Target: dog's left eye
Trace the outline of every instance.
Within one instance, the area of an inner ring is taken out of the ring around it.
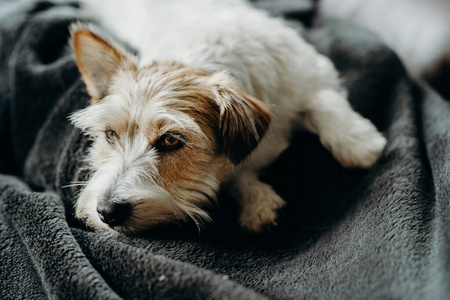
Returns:
[[[112,130],[109,129],[105,131],[106,140],[111,144],[113,144],[115,141],[117,137],[117,134]]]
[[[184,142],[179,138],[171,134],[164,134],[158,141],[156,145],[156,146],[160,151],[165,152],[175,150],[181,148],[184,144]]]

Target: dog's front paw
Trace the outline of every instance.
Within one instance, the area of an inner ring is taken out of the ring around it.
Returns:
[[[76,218],[80,220],[89,228],[97,232],[107,232],[112,230],[108,225],[101,221],[96,209],[96,204],[95,206],[96,201],[93,201],[94,194],[89,192],[90,191],[84,190],[77,202],[75,213]]]
[[[361,119],[350,132],[346,132],[341,135],[338,142],[331,147],[331,151],[335,157],[344,167],[357,168],[369,168],[373,166],[382,153],[385,147],[387,142],[385,138],[370,121],[366,119]]]
[[[90,229],[97,232],[107,232],[112,230],[109,226],[102,222],[98,216],[94,214],[92,214],[86,211],[81,209],[77,209],[76,212],[75,216],[79,219]]]
[[[277,225],[278,210],[279,210],[286,205],[285,201],[267,184],[261,183],[256,189],[254,188],[244,196],[252,198],[244,200],[240,216],[240,224],[243,230],[249,233],[261,233]]]

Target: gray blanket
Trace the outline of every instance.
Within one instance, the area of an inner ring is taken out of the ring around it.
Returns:
[[[142,236],[107,235],[91,232],[74,218],[74,205],[79,186],[67,186],[86,177],[81,161],[90,142],[66,121],[69,113],[86,105],[89,100],[67,44],[69,23],[78,19],[85,19],[74,3],[59,1],[16,1],[0,0],[0,299],[31,299],[54,298],[71,299],[170,298],[203,299],[449,299],[450,291],[450,123],[450,104],[423,85],[409,78],[397,57],[373,35],[351,25],[332,21],[315,22],[303,33],[320,51],[331,58],[340,72],[352,106],[363,115],[371,119],[388,138],[388,145],[382,157],[373,168],[367,171],[343,169],[320,144],[316,136],[299,132],[292,141],[292,145],[263,176],[289,203],[280,220],[277,228],[262,236],[247,236],[240,232],[237,224],[236,205],[223,190],[220,196],[222,206],[214,214],[215,222],[200,232],[192,225],[166,227]],[[254,2],[273,12],[309,23],[314,16],[311,3],[286,1]]]

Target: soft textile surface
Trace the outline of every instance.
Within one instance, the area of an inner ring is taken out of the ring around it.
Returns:
[[[66,2],[4,1],[0,2],[0,204],[0,299],[74,298],[84,299],[154,298],[219,299],[350,299],[444,299],[450,296],[450,211],[449,207],[450,143],[450,105],[428,89],[410,79],[395,55],[372,35],[347,24],[331,22],[317,23],[304,34],[323,53],[332,59],[341,73],[343,85],[349,90],[349,98],[355,109],[372,120],[385,133],[389,143],[382,157],[370,171],[343,170],[312,134],[297,133],[292,146],[264,176],[289,203],[275,230],[263,236],[243,236],[236,226],[236,205],[224,192],[221,196],[222,209],[215,214],[216,222],[199,233],[195,226],[177,227],[151,232],[146,236],[127,237],[90,232],[74,219],[73,207],[79,186],[64,187],[85,177],[85,171],[80,171],[81,161],[89,142],[66,121],[69,113],[86,105],[89,100],[67,44],[67,27],[74,19],[85,19],[76,7]],[[305,2],[298,7],[308,10],[296,12],[291,1],[281,1],[292,17],[311,17],[311,3]],[[261,6],[276,13],[281,11],[275,0],[271,5],[266,0]]]

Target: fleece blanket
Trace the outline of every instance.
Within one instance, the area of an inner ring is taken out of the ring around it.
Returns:
[[[7,299],[140,299],[426,299],[449,299],[450,291],[450,104],[424,85],[410,78],[395,54],[370,33],[341,22],[315,20],[312,1],[252,1],[273,14],[289,17],[298,29],[300,20],[312,25],[305,30],[298,30],[322,53],[330,57],[340,72],[352,106],[365,117],[370,118],[389,140],[383,155],[372,169],[366,171],[343,169],[320,144],[316,136],[303,132],[296,134],[289,149],[263,173],[262,179],[271,184],[289,202],[275,229],[261,236],[246,236],[237,227],[236,203],[223,191],[220,196],[221,206],[214,214],[215,222],[199,232],[194,226],[170,226],[142,236],[111,235],[91,232],[74,218],[74,203],[81,187],[73,185],[87,177],[81,163],[90,142],[66,121],[69,113],[86,105],[89,100],[67,43],[69,24],[75,20],[85,20],[76,4],[68,1],[15,1],[1,0],[0,6],[0,299]]]

